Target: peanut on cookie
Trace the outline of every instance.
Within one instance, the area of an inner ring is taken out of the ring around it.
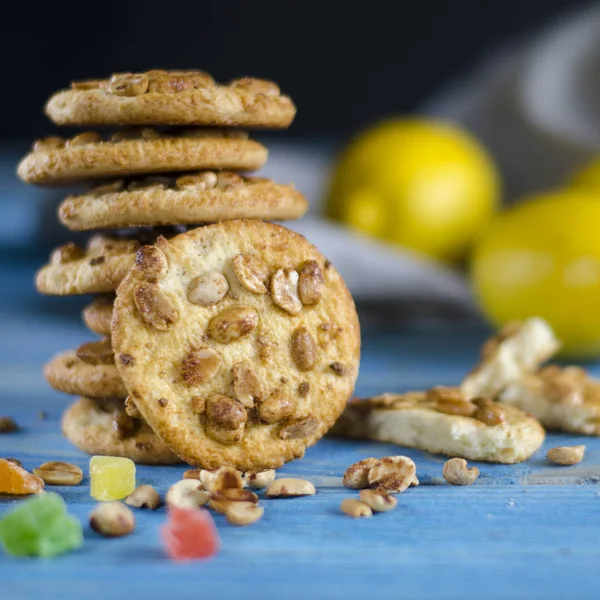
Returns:
[[[354,387],[358,369],[360,343],[359,326],[352,298],[335,268],[301,236],[282,227],[259,221],[230,221],[203,227],[139,250],[137,264],[117,291],[113,324],[113,342],[117,366],[133,400],[144,418],[175,452],[191,464],[212,470],[226,463],[244,472],[276,468],[286,461],[303,456],[306,447],[316,442],[331,426],[342,411]]]

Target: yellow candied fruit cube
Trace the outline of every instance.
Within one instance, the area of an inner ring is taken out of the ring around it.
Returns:
[[[93,456],[90,461],[90,479],[91,483],[90,490],[91,496],[96,499],[101,501],[112,500],[119,500],[124,498],[134,491],[136,487],[136,470],[135,463],[131,460],[127,458],[102,456]]]

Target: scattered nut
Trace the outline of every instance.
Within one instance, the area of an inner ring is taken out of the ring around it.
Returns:
[[[313,369],[316,363],[317,347],[316,343],[313,337],[305,326],[300,326],[293,332],[291,340],[291,352],[292,358],[297,367],[302,371],[308,371]]]
[[[178,314],[174,306],[172,301],[166,293],[162,291],[157,284],[148,282],[141,282],[136,285],[133,292],[135,304],[143,320],[150,325],[159,330],[167,330],[169,326],[177,320]]]
[[[212,319],[209,324],[208,329],[210,336],[218,342],[227,344],[247,335],[255,329],[258,324],[259,319],[257,311],[252,308],[244,306],[234,306],[226,309]]]
[[[200,469],[200,476],[199,478],[205,490],[209,491],[213,491],[213,485],[215,477],[216,471],[212,471]]]
[[[372,467],[368,474],[368,480],[371,487],[375,487],[380,490],[384,490],[390,493],[400,493],[406,490],[414,479],[416,472],[416,467],[414,462],[409,458],[404,456],[382,457],[376,466]]]
[[[83,470],[78,466],[70,463],[58,461],[52,461],[42,464],[39,468],[33,469],[33,473],[42,479],[47,485],[59,485],[70,486],[79,484],[83,478]]]
[[[296,404],[295,400],[277,389],[261,403],[258,408],[258,414],[261,420],[267,423],[275,423],[280,421],[293,415],[296,408]]]
[[[209,493],[202,489],[203,485],[200,481],[193,479],[183,479],[174,484],[168,491],[166,497],[166,504],[171,507],[184,508],[196,508],[205,505],[209,499]]]
[[[260,520],[264,513],[264,509],[256,504],[251,502],[240,501],[228,503],[224,513],[228,521],[233,524],[240,525],[248,525]]]
[[[101,503],[95,508],[90,515],[90,525],[93,530],[102,535],[109,537],[117,537],[126,535],[132,532],[135,527],[135,517],[133,513],[130,509],[119,501]]]
[[[505,421],[505,412],[502,406],[489,399],[483,398],[477,398],[472,400],[472,403],[478,407],[471,416],[489,426],[493,426],[501,424]]]
[[[276,471],[272,469],[268,470],[259,472],[248,472],[244,474],[244,480],[248,487],[254,489],[263,489],[270,485],[275,479]]]
[[[106,338],[102,340],[85,343],[80,346],[76,351],[77,357],[83,362],[90,365],[109,364],[114,364],[114,354],[110,339]]]
[[[67,140],[65,144],[67,148],[87,145],[91,144],[100,143],[102,140],[101,136],[96,132],[84,132],[68,140]]]
[[[297,439],[306,437],[315,433],[319,426],[319,421],[315,418],[311,416],[305,418],[299,419],[281,429],[278,436],[282,439]]]
[[[473,484],[479,475],[479,470],[477,467],[467,468],[467,460],[460,458],[452,458],[444,464],[442,473],[445,480],[452,485],[469,485]]]
[[[137,274],[147,282],[155,283],[164,278],[168,272],[168,262],[165,254],[160,248],[150,245],[144,245],[136,252],[135,267]]]
[[[565,446],[561,447],[555,447],[550,449],[547,454],[548,458],[557,465],[565,466],[577,464],[583,460],[586,447],[585,445],[578,445],[569,447]]]
[[[64,264],[81,259],[85,256],[85,250],[73,242],[71,242],[57,248],[52,252],[51,259],[52,264]]]
[[[340,507],[342,512],[354,518],[368,517],[372,516],[373,512],[370,506],[364,502],[351,498],[347,498],[342,501]]]
[[[298,288],[299,297],[303,305],[312,305],[316,304],[320,301],[322,294],[324,282],[324,276],[317,262],[313,260],[306,260],[303,264],[300,270]]]
[[[310,481],[296,478],[281,478],[279,479],[275,479],[268,487],[266,491],[266,496],[269,498],[282,498],[303,496],[316,494],[316,490],[314,485]]]
[[[210,483],[210,487],[206,487],[206,489],[210,489],[211,492],[221,492],[228,489],[243,489],[243,481],[242,474],[232,467],[224,466],[213,472],[211,472]]]
[[[273,302],[278,306],[290,314],[295,315],[300,313],[302,309],[302,305],[298,293],[298,287],[299,275],[296,270],[291,268],[285,269],[281,268],[276,271],[271,280],[271,294]]]
[[[190,303],[202,306],[209,306],[219,303],[229,291],[229,283],[223,274],[216,271],[211,271],[197,277],[191,281],[188,287],[187,296]]]
[[[201,481],[200,479],[200,475],[202,471],[203,470],[199,469],[195,468],[196,469],[190,469],[186,470],[183,474],[183,479],[195,479]]]
[[[397,505],[397,499],[384,491],[371,489],[364,489],[359,492],[360,500],[369,506],[374,512],[385,512],[394,509]]]
[[[269,271],[268,266],[254,256],[247,254],[239,254],[232,259],[234,272],[241,285],[247,290],[256,294],[265,294],[268,290],[267,286],[269,277]]]
[[[182,362],[180,368],[181,374],[183,379],[188,386],[197,386],[209,380],[215,376],[219,369],[221,364],[221,360],[219,354],[211,348],[200,348],[189,353],[187,357]]]
[[[129,395],[125,400],[125,411],[128,416],[134,419],[141,419],[142,416],[137,406]]]
[[[147,74],[138,74],[125,73],[121,74],[114,74],[109,81],[107,88],[107,92],[118,96],[124,96],[128,97],[141,95],[146,93],[148,91],[149,79]]]
[[[0,434],[5,433],[13,432],[18,430],[18,425],[12,417],[5,416],[1,416],[0,419]]]
[[[237,362],[233,365],[232,369],[233,389],[235,398],[248,408],[252,408],[256,403],[261,401],[264,397],[264,389],[253,368],[247,360]]]
[[[349,466],[344,473],[343,478],[343,485],[348,488],[357,489],[361,489],[368,488],[370,485],[368,477],[369,472],[371,469],[379,464],[379,460],[370,456]]]
[[[125,503],[136,508],[148,508],[152,510],[158,509],[161,503],[161,499],[159,493],[150,485],[145,484],[139,486],[129,495],[125,498]]]

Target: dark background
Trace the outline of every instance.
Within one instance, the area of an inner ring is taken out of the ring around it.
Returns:
[[[248,74],[273,79],[294,99],[300,110],[289,135],[345,137],[363,125],[382,116],[411,111],[436,90],[473,67],[494,50],[517,42],[522,36],[567,12],[590,2],[567,0],[486,0],[361,2],[357,3],[320,0],[266,2],[203,0],[188,2],[122,0],[101,2],[11,2],[9,7],[4,4],[0,28],[0,40],[4,62],[0,107],[3,115],[1,135],[5,138],[34,138],[53,131],[40,109],[48,96],[74,79],[101,77],[116,71],[195,67],[207,70],[220,81]]]

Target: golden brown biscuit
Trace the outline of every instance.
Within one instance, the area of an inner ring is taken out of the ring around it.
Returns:
[[[59,207],[59,217],[62,223],[71,230],[88,230],[98,228],[115,228],[119,227],[209,223],[242,218],[251,218],[269,220],[299,219],[306,211],[309,203],[292,185],[281,185],[267,179],[241,176],[231,172],[202,171],[177,177],[151,178],[131,181],[127,183],[122,180],[93,189],[88,194],[68,197]]]
[[[529,458],[542,444],[545,436],[544,430],[537,420],[519,409],[509,406],[503,406],[490,400],[480,399],[469,401],[455,388],[434,388],[428,392],[409,392],[402,394],[385,394],[364,400],[352,399],[332,430],[332,435],[389,442],[433,453],[473,460],[511,464],[521,462]]]
[[[114,292],[135,262],[135,253],[141,245],[137,239],[110,237],[102,235],[94,235],[84,249],[73,243],[69,243],[54,250],[51,255],[50,262],[39,270],[36,276],[36,286],[39,292],[51,295],[70,295],[94,293]]]
[[[26,183],[51,185],[105,177],[121,177],[134,175],[207,169],[223,169],[252,170],[260,168],[267,160],[267,149],[256,141],[250,140],[241,132],[217,130],[197,129],[159,133],[156,129],[147,128],[130,132],[118,132],[105,142],[97,132],[86,132],[66,141],[61,138],[48,138],[35,143],[33,151],[22,159],[17,169],[18,176]]]
[[[353,390],[358,370],[360,346],[359,326],[354,303],[340,275],[322,255],[300,235],[277,225],[256,221],[229,221],[203,227],[139,250],[134,268],[118,289],[113,318],[113,342],[117,366],[140,412],[173,451],[192,464],[211,469],[227,464],[243,471],[277,468],[286,461],[303,456],[306,447],[314,443],[332,426]]]
[[[97,400],[83,397],[75,401],[65,412],[62,419],[62,429],[65,436],[82,451],[92,455],[104,455],[131,458],[135,463],[154,465],[162,464],[164,465],[181,463],[180,459],[167,448],[164,443],[152,430],[145,421],[129,418],[125,412],[122,399]]]
[[[542,369],[536,373],[527,373],[520,379],[512,382],[503,389],[498,398],[499,402],[513,406],[532,414],[548,429],[557,430],[588,435],[600,436],[600,381],[590,377],[586,371],[576,366],[562,367],[552,365]]]
[[[83,321],[90,330],[100,335],[110,337],[111,333],[111,324],[114,300],[114,295],[103,295],[97,297],[88,305],[83,309],[82,314]]]
[[[71,350],[59,353],[44,367],[44,375],[49,384],[56,390],[73,395],[83,395],[98,398],[118,398],[127,396],[127,390],[115,366],[114,357],[109,340],[84,344],[78,350]]]
[[[155,124],[178,125],[215,125],[278,128],[288,127],[294,118],[296,110],[290,98],[281,94],[277,85],[269,81],[251,78],[237,79],[226,85],[218,85],[211,76],[201,71],[171,71],[156,70],[137,74],[126,73],[113,75],[109,80],[83,81],[73,83],[71,90],[60,91],[51,97],[46,106],[46,114],[58,125],[138,125]]]

